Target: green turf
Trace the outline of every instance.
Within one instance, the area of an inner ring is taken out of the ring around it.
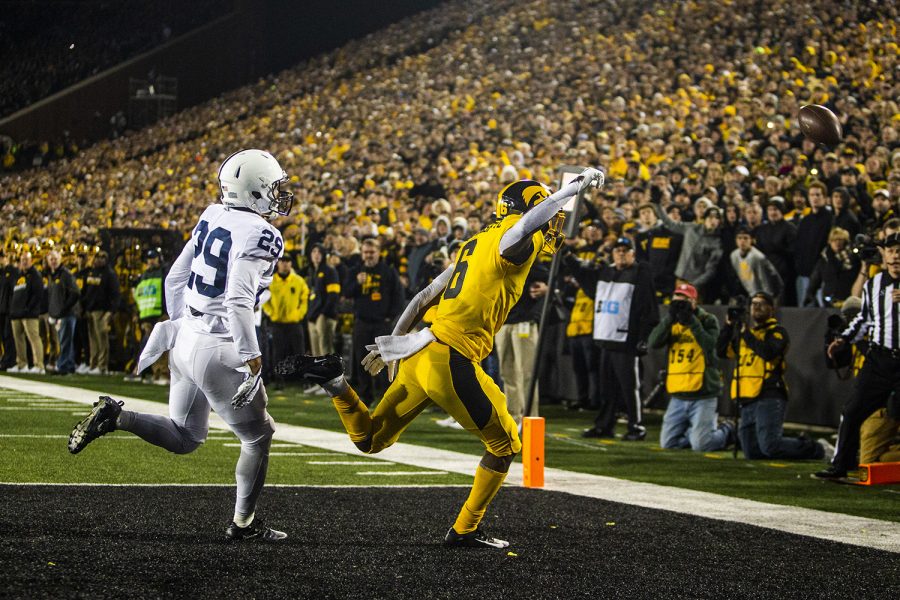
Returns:
[[[731,452],[702,453],[662,450],[658,445],[660,414],[647,414],[648,442],[634,442],[583,440],[580,431],[591,425],[593,414],[568,411],[558,406],[541,407],[547,420],[546,465],[552,467],[631,480],[672,486],[761,501],[890,520],[899,521],[900,486],[848,486],[814,480],[809,476],[824,463],[812,461],[750,461],[732,458]],[[270,411],[277,422],[338,431],[342,428],[327,398],[303,396],[299,387],[289,385],[284,392],[270,391]],[[445,414],[425,411],[410,427],[401,439],[405,442],[478,455],[484,452],[478,440],[464,432],[438,427],[433,423]],[[71,376],[64,378],[21,376],[57,383],[161,402],[166,400],[167,388],[123,382],[120,377]],[[171,463],[171,455],[159,450],[159,461],[176,474],[179,461],[185,460],[187,475],[199,480],[201,469],[186,457],[178,457]],[[211,468],[222,463],[221,480],[230,481],[233,458],[206,457],[204,453],[212,452],[212,445],[199,452],[199,460],[208,460]],[[321,474],[309,474],[318,482],[344,484],[338,471],[329,469]],[[272,482],[283,475],[285,461],[272,459]],[[391,478],[390,483],[409,483]],[[60,459],[47,456],[48,463]],[[73,482],[80,476],[73,473]]]
[[[4,458],[0,465],[0,482],[97,483],[178,483],[229,484],[234,481],[234,470],[239,451],[237,438],[228,431],[212,430],[206,443],[189,455],[175,455],[151,445],[128,433],[113,432],[74,457],[66,449],[68,431],[90,409],[86,405],[62,400],[49,402],[47,398],[0,389],[0,443]],[[471,477],[382,461],[361,455],[339,453],[301,445],[276,441],[271,450],[273,454],[267,478],[269,484],[338,485],[466,485],[471,483]],[[420,475],[380,475],[413,471]]]

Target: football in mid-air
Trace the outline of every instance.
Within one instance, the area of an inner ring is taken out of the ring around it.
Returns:
[[[805,137],[816,143],[820,143],[828,145],[837,145],[842,139],[842,128],[840,122],[834,113],[824,106],[813,104],[801,106],[798,113],[798,120],[801,131]]]

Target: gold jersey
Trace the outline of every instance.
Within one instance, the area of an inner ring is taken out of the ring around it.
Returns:
[[[467,241],[459,251],[452,276],[441,298],[431,329],[437,339],[453,348],[474,362],[481,362],[491,351],[494,337],[521,296],[527,275],[543,244],[543,235],[539,230],[533,234],[531,255],[521,264],[517,265],[501,256],[499,250],[500,238],[522,217],[516,213],[490,225]]]

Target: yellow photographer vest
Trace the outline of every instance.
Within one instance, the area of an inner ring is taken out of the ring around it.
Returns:
[[[672,324],[666,384],[667,391],[671,394],[685,393],[698,391],[702,387],[706,364],[705,357],[690,328],[679,323]]]
[[[748,347],[742,338],[740,344],[740,353],[739,360],[736,364],[731,386],[731,398],[756,398],[760,393],[765,380],[777,372],[783,374],[785,369],[785,362],[783,356],[775,362],[766,362]],[[762,327],[750,329],[751,334],[758,339],[762,340],[769,331],[778,325],[776,319],[771,319]],[[740,381],[740,392],[738,395],[738,374]],[[733,350],[729,346],[729,351],[733,357]],[[775,335],[780,337],[782,335],[776,331]]]

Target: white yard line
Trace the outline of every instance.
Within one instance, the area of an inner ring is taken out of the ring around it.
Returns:
[[[6,407],[0,406],[0,410],[9,411],[63,411],[68,412],[73,410],[74,406],[68,406],[64,408],[58,407],[47,407],[43,406],[39,407],[22,406],[18,406]]]
[[[360,472],[357,472],[356,475],[363,476],[421,476],[448,475],[449,473],[442,471],[364,471]]]
[[[387,465],[393,465],[394,463],[389,462],[375,463],[375,461],[363,460],[351,460],[349,461],[307,461],[307,464],[314,465],[372,465],[376,466]]]
[[[125,488],[138,487],[172,487],[181,488],[210,487],[233,488],[235,483],[102,483],[75,482],[71,483],[20,482],[0,482],[0,486],[22,487],[29,486],[70,487],[121,487]],[[296,488],[329,489],[342,488],[357,489],[376,488],[383,489],[432,487],[437,488],[471,488],[469,484],[403,484],[381,485],[357,484],[318,485],[306,484],[278,484],[266,483],[266,488]],[[372,474],[387,474],[382,472]]]
[[[270,452],[270,456],[301,456],[305,457],[316,456],[334,456],[334,452],[290,452],[276,451],[274,452]]]
[[[630,481],[601,476],[548,468],[545,472],[545,489],[621,503],[768,528],[791,533],[900,553],[900,523],[797,507],[773,504],[668,486]],[[430,470],[472,475],[478,460],[478,456],[402,443],[397,443],[380,454],[366,457]],[[274,439],[347,454],[356,454],[356,449],[345,434],[292,425],[277,424]],[[80,389],[4,376],[0,376],[0,387],[92,405],[102,393]],[[168,407],[162,403],[120,397],[128,409],[166,415]],[[522,467],[519,463],[513,465],[507,482],[514,485],[522,485]],[[210,418],[210,427],[221,430],[228,427],[213,413]]]

